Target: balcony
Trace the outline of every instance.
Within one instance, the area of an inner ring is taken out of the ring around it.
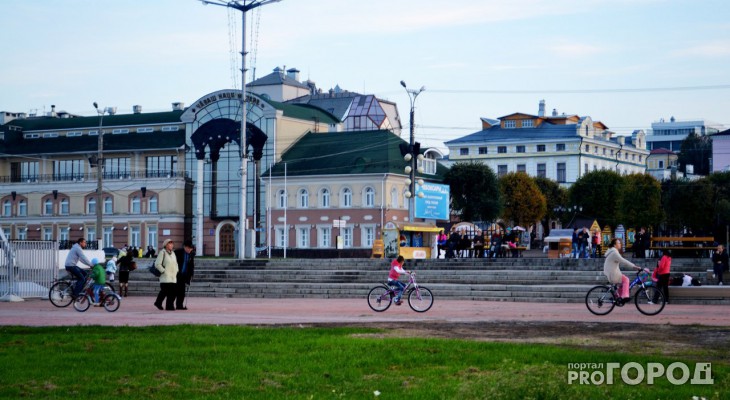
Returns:
[[[54,174],[38,175],[16,176],[0,176],[0,184],[24,183],[22,184],[33,183],[71,182],[96,182],[97,178],[97,173],[82,174],[80,173],[70,173],[68,174]],[[187,172],[173,171],[137,171],[135,172],[124,172],[114,173],[108,172],[103,174],[103,179],[107,181],[112,180],[128,180],[158,178],[164,179],[177,178],[191,178]]]

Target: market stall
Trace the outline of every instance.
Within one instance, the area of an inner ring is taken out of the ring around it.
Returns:
[[[430,259],[438,232],[443,229],[433,224],[417,222],[389,222],[384,226],[382,235],[384,244],[385,253],[385,257],[390,258],[394,258],[401,254],[406,259]]]

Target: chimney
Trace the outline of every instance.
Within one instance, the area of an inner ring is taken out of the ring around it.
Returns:
[[[625,145],[625,137],[623,136],[618,136],[617,139],[618,144],[623,145]]]
[[[55,108],[56,107],[55,105],[51,105],[51,110],[50,115],[51,117],[55,117],[57,116]]]
[[[142,106],[140,105],[133,105],[133,113],[136,114],[141,114],[142,110]]]
[[[172,105],[172,110],[175,111],[179,111],[184,109],[185,107],[183,102],[173,102]]]
[[[538,116],[540,117],[544,117],[545,115],[545,101],[544,99],[539,101],[539,107]]]
[[[300,74],[299,76],[300,71],[295,68],[291,68],[286,71],[287,73],[287,77],[291,79],[295,80],[298,82],[300,78]]]
[[[558,112],[557,109],[554,108],[552,111],[552,115],[553,117],[557,117],[558,116]]]

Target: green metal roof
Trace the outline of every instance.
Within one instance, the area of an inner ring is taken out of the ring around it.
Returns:
[[[60,130],[84,128],[89,129],[99,126],[100,116],[91,116],[89,117],[59,118],[42,117],[38,118],[15,119],[7,123],[2,127],[15,126],[21,127],[25,133],[36,131],[49,130]],[[165,112],[131,114],[105,115],[103,119],[103,127],[145,125],[160,124],[181,123],[180,117],[183,112],[182,110]]]
[[[330,125],[336,124],[341,122],[337,117],[330,113],[317,107],[306,104],[290,104],[278,102],[267,99],[266,101],[275,108],[283,111],[284,116],[309,121],[316,121]]]
[[[278,177],[284,175],[285,162],[288,176],[333,175],[364,174],[381,174],[388,173],[405,175],[404,169],[407,164],[401,155],[398,144],[406,142],[392,132],[385,130],[375,131],[340,132],[332,133],[308,133],[290,147],[282,156],[282,160],[273,166],[271,174]],[[437,163],[437,175],[418,175],[428,179],[441,181],[447,169],[441,165]],[[269,175],[267,170],[262,176]]]

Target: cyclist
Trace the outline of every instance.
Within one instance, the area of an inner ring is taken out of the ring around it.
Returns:
[[[605,254],[604,273],[607,277],[610,283],[618,285],[619,296],[623,299],[624,302],[628,301],[629,295],[630,282],[629,278],[622,274],[619,267],[621,263],[627,265],[637,270],[641,270],[641,268],[635,265],[621,256],[622,244],[622,240],[614,237],[608,246],[609,248]]]
[[[394,304],[398,305],[402,305],[401,299],[402,293],[406,286],[403,282],[399,281],[400,274],[406,274],[410,275],[412,273],[403,269],[403,265],[405,261],[403,256],[399,255],[391,264],[391,267],[388,278],[388,286],[396,286],[398,289],[394,300]]]
[[[65,261],[65,270],[76,278],[76,284],[74,288],[73,295],[75,297],[79,295],[83,289],[85,281],[86,275],[77,264],[80,262],[90,267],[94,267],[89,259],[84,254],[83,249],[86,248],[87,243],[85,238],[79,238],[76,243],[72,247]]]

